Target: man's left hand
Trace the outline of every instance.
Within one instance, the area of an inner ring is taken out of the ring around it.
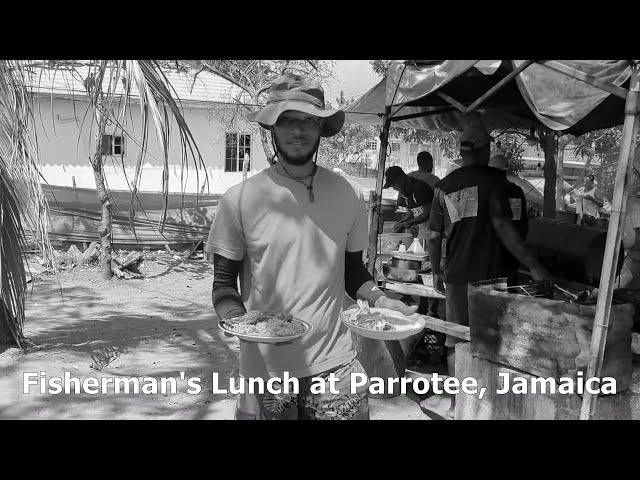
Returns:
[[[377,299],[374,305],[375,308],[384,308],[397,311],[405,315],[411,315],[417,311],[418,307],[417,305],[411,306],[406,305],[404,302],[383,296]]]

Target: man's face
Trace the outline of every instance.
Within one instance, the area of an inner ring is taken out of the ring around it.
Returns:
[[[301,112],[295,111],[285,111],[279,117],[272,129],[279,156],[288,163],[295,165],[304,165],[312,158],[319,145],[322,120],[321,118]]]
[[[591,177],[587,177],[585,180],[585,186],[587,189],[591,189],[594,185],[594,179]]]

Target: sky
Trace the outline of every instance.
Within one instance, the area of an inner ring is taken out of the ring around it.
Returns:
[[[359,97],[365,93],[379,82],[382,78],[373,72],[368,60],[337,60],[334,65],[334,74],[336,78],[333,82],[324,84],[323,87],[325,91],[325,99],[335,105],[335,100],[339,95],[340,91],[343,90],[346,97]]]

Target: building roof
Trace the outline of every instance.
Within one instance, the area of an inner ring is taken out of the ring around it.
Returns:
[[[171,93],[182,102],[213,103],[219,103],[236,104],[239,98],[245,103],[250,100],[248,95],[231,82],[215,74],[205,71],[198,72],[194,70],[189,72],[180,72],[175,69],[163,69],[164,74],[175,91]],[[35,95],[51,95],[55,97],[74,98],[86,96],[86,91],[83,83],[90,73],[90,68],[86,63],[70,69],[58,69],[46,67],[40,63],[31,65],[27,77],[27,81]],[[116,87],[116,94],[125,95],[124,85],[121,81]],[[138,97],[138,91],[136,85],[132,85],[130,95],[133,99]],[[104,90],[108,91],[109,75],[105,75]]]

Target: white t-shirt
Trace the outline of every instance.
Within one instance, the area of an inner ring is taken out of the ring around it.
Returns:
[[[240,374],[254,377],[281,376],[285,370],[292,376],[301,377],[312,376],[352,360],[355,356],[350,331],[338,320],[345,296],[344,267],[345,252],[365,250],[368,245],[367,215],[362,203],[347,180],[319,166],[313,182],[314,203],[310,202],[308,189],[296,181],[279,174],[271,167],[230,189],[220,199],[205,251],[210,254],[216,253],[234,260],[242,260],[240,283],[242,299],[247,310],[262,310],[287,313],[314,325],[313,331],[288,345],[275,345],[240,342]]]

